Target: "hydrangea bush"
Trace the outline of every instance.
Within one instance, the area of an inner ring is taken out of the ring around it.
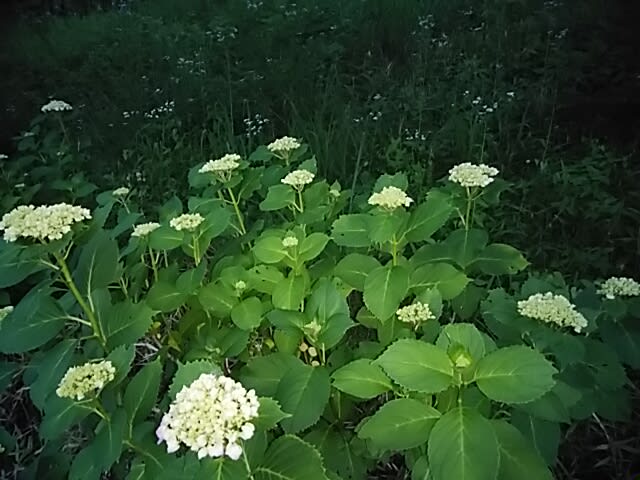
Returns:
[[[405,175],[383,175],[363,197],[318,178],[315,160],[301,140],[286,136],[244,158],[232,153],[194,165],[188,175],[193,194],[186,199],[171,198],[157,209],[136,205],[127,187],[100,193],[91,212],[88,203],[15,207],[1,218],[0,288],[7,289],[13,304],[0,309],[0,346],[3,376],[27,386],[32,404],[42,413],[37,440],[44,447],[31,466],[34,478],[46,477],[52,464],[68,478],[98,479],[108,471],[112,478],[306,479],[311,480],[364,479],[379,461],[401,454],[413,477],[434,480],[520,478],[551,479],[562,426],[593,415],[619,420],[629,412],[624,365],[640,367],[638,284],[627,278],[569,286],[557,275],[527,275],[528,262],[514,246],[492,242],[481,223],[482,213],[494,208],[507,185],[493,166],[462,164],[422,199],[410,198]]]

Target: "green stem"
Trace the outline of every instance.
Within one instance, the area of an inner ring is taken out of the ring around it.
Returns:
[[[68,136],[67,131],[65,127],[60,114],[58,113],[56,116],[61,127],[63,134],[63,136],[67,143],[70,144],[70,141]]]
[[[200,255],[198,242],[198,238],[194,234],[193,239],[193,249],[194,255],[195,265],[198,266],[200,262]]]
[[[93,330],[94,335],[98,340],[103,348],[106,349],[106,339],[95,314],[82,296],[75,283],[72,277],[69,269],[64,257],[57,253],[53,253],[62,273],[64,281],[78,303],[87,316],[88,319]]]
[[[246,230],[242,215],[239,209],[239,205],[237,200],[231,188],[227,187],[227,191],[229,195],[234,208],[239,225],[239,230],[243,235],[246,234]]]
[[[297,189],[297,191],[299,202],[299,211],[301,214],[304,210],[304,206],[303,202],[302,191],[301,189]]]
[[[158,279],[158,276],[157,259],[154,255],[153,250],[149,247],[148,246],[148,250],[151,261],[151,265],[154,275],[154,279],[157,283]]]
[[[398,243],[394,234],[392,241],[392,265],[395,266],[398,264],[397,259],[398,252],[397,251]]]
[[[244,443],[242,446],[242,453],[245,466],[247,470],[248,478],[250,480],[255,480],[248,459],[246,455],[245,447]]]

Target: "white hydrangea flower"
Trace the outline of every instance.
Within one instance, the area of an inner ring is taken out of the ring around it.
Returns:
[[[611,277],[601,284],[600,288],[598,289],[598,293],[603,295],[609,299],[614,299],[615,297],[630,296],[640,296],[640,283],[639,283],[633,279],[625,277]]]
[[[158,222],[149,222],[148,223],[140,224],[134,227],[134,230],[131,237],[145,237],[161,226]]]
[[[64,203],[46,206],[21,205],[4,215],[0,221],[0,230],[4,230],[4,240],[12,243],[19,238],[29,238],[41,241],[48,240],[57,240],[70,231],[73,224],[91,218],[89,210],[78,206],[74,206]]]
[[[255,428],[251,421],[258,416],[259,403],[254,390],[247,391],[241,384],[228,377],[203,374],[190,385],[183,387],[165,415],[156,431],[158,443],[166,442],[168,454],[177,451],[182,443],[197,454],[198,458],[227,456],[233,460],[239,459],[243,451],[239,440],[248,440],[254,435]]]
[[[301,146],[301,142],[297,139],[289,136],[285,136],[274,141],[267,146],[268,150],[276,154],[288,154],[293,151],[297,149]]]
[[[73,109],[71,105],[63,101],[59,100],[52,100],[40,108],[43,113],[67,111],[71,111]]]
[[[69,368],[59,384],[55,394],[62,398],[71,398],[80,401],[87,397],[90,393],[101,390],[104,386],[115,378],[116,370],[110,360],[105,360],[95,363],[86,363],[82,365]]]
[[[0,154],[0,160],[8,159],[8,155],[4,154]]]
[[[466,162],[455,166],[449,170],[449,180],[459,184],[464,187],[485,187],[494,181],[494,177],[499,173],[499,169],[482,164],[477,165]]]
[[[0,321],[4,320],[14,309],[14,307],[12,306],[6,306],[1,308],[0,309]]]
[[[521,315],[548,323],[556,324],[561,327],[568,327],[573,328],[576,333],[580,333],[582,329],[588,325],[586,318],[576,310],[574,305],[570,303],[568,299],[561,295],[556,295],[551,292],[532,294],[527,300],[518,301],[517,306],[518,311]]]
[[[177,217],[173,218],[170,222],[170,226],[176,230],[180,231],[182,230],[193,231],[204,221],[204,217],[197,213],[195,214],[183,214]]]
[[[401,308],[397,310],[396,315],[401,322],[416,325],[436,318],[434,314],[431,311],[428,304],[417,302]]]
[[[312,183],[315,175],[307,170],[302,169],[300,170],[296,170],[286,175],[281,181],[281,183],[288,185],[300,190],[306,185]]]
[[[378,206],[387,210],[393,210],[400,207],[409,207],[413,200],[400,188],[393,186],[388,186],[383,188],[380,192],[373,193],[368,200],[368,205]]]
[[[292,248],[297,246],[299,242],[297,238],[293,236],[286,236],[282,241],[282,243],[283,247],[288,248]]]
[[[116,197],[125,197],[130,193],[130,189],[126,187],[120,187],[114,190],[113,189],[112,195]]]
[[[210,160],[206,163],[199,169],[199,173],[228,173],[236,169],[240,166],[241,156],[237,154],[227,154],[222,157],[218,159],[214,160]]]

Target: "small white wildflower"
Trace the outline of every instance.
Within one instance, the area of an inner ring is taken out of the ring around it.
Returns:
[[[293,236],[286,236],[282,241],[282,243],[283,247],[288,248],[292,248],[297,246],[299,242],[297,238]]]
[[[130,193],[130,189],[126,187],[120,187],[114,190],[113,189],[112,195],[116,197],[125,197]]]
[[[160,227],[160,224],[156,222],[149,222],[142,224],[136,225],[132,234],[132,237],[146,237],[155,230]]]
[[[0,321],[1,321],[9,315],[14,309],[14,307],[12,306],[7,306],[0,308]]]
[[[449,170],[449,180],[459,184],[464,187],[485,187],[495,180],[492,178],[500,172],[497,169],[483,164],[477,165],[466,162],[455,166]]]
[[[539,293],[532,295],[527,300],[518,301],[517,306],[518,311],[521,315],[548,323],[556,324],[561,327],[568,327],[573,328],[575,332],[580,333],[588,324],[587,320],[582,314],[575,310],[575,306],[569,302],[567,298],[561,295],[556,295],[551,292]]]
[[[368,200],[368,205],[378,206],[388,210],[393,210],[400,207],[409,207],[413,200],[400,188],[393,186],[388,186],[383,188],[380,192],[373,193]]]
[[[59,397],[66,398],[74,398],[79,401],[84,399],[92,392],[101,390],[104,386],[115,378],[116,369],[108,359],[97,363],[86,363],[82,365],[69,368],[59,384],[56,393]]]
[[[511,91],[507,91],[509,92],[506,92],[506,95],[511,98],[514,98],[515,96],[515,92]]]
[[[241,156],[237,154],[227,154],[222,157],[216,160],[210,160],[206,163],[199,169],[199,173],[228,173],[238,168],[240,165]]]
[[[89,210],[81,207],[61,203],[48,206],[21,205],[4,215],[0,221],[0,230],[4,230],[4,239],[8,242],[13,242],[20,238],[29,238],[41,241],[48,240],[57,240],[70,231],[73,224],[91,218]]]
[[[242,291],[246,289],[247,287],[246,282],[245,282],[241,280],[237,280],[239,281],[235,282],[234,287],[237,291]]]
[[[625,277],[611,277],[601,284],[600,288],[598,289],[598,293],[603,295],[609,299],[614,299],[615,297],[632,296],[640,296],[640,283],[639,283],[633,279]]]
[[[170,222],[170,226],[176,230],[180,231],[184,230],[189,231],[193,231],[204,221],[204,217],[197,213],[195,214],[183,214],[177,217],[173,218]]]
[[[190,385],[183,387],[165,415],[156,431],[158,443],[166,442],[168,454],[177,451],[182,443],[197,454],[198,458],[226,456],[233,460],[239,459],[242,454],[241,440],[249,440],[254,434],[255,428],[251,421],[258,416],[259,402],[253,389],[248,391],[239,383],[228,377],[203,374]]]
[[[8,155],[4,154],[0,154],[0,160],[8,159]]]
[[[425,304],[417,301],[416,303],[403,307],[397,310],[396,315],[401,322],[416,325],[431,320],[435,319],[435,315],[431,311],[428,304]]]
[[[281,183],[289,185],[299,190],[300,190],[306,185],[311,183],[314,179],[315,175],[307,170],[303,169],[301,170],[296,170],[286,175],[281,181]]]
[[[59,100],[52,100],[40,108],[43,113],[54,112],[69,111],[73,109],[71,105],[63,101]]]
[[[299,140],[295,138],[287,136],[284,136],[270,143],[267,147],[270,151],[276,154],[283,154],[287,155],[301,146],[301,144]]]

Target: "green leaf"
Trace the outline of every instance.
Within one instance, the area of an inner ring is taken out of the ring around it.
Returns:
[[[476,259],[486,246],[488,239],[488,235],[485,230],[475,229],[470,229],[466,232],[463,228],[452,232],[443,243],[448,253],[449,257],[461,267],[465,268]]]
[[[176,281],[176,287],[179,292],[186,294],[192,294],[198,290],[201,285],[207,270],[207,261],[202,261],[197,267],[184,272],[179,275]]]
[[[86,402],[82,403],[78,403],[67,398],[61,398],[56,395],[51,395],[46,404],[43,418],[39,428],[39,434],[42,439],[49,440],[53,440],[68,432],[67,429],[89,415],[92,411],[86,406]]]
[[[335,243],[341,246],[350,247],[368,247],[370,243],[368,223],[371,215],[363,214],[350,214],[348,215],[343,215],[333,222],[332,229],[332,238]]]
[[[369,236],[371,241],[378,244],[383,244],[388,242],[392,242],[394,238],[400,238],[400,233],[404,228],[408,220],[408,213],[404,211],[396,211],[392,213],[386,212],[379,212],[369,217]]]
[[[284,259],[287,254],[286,248],[283,246],[281,238],[276,236],[270,236],[259,239],[253,247],[252,251],[257,260],[266,264],[272,264],[277,263]]]
[[[100,468],[97,461],[98,453],[92,445],[89,445],[74,456],[68,476],[68,480],[99,480],[101,476]]]
[[[449,218],[453,210],[449,197],[437,192],[433,191],[427,195],[426,202],[421,204],[412,212],[405,234],[406,241],[413,242],[423,241],[429,238],[445,224]]]
[[[640,326],[637,321],[626,320],[622,320],[617,322],[601,322],[599,331],[603,339],[610,347],[614,348],[621,360],[634,369],[640,368]]]
[[[370,399],[375,397],[392,389],[392,385],[390,381],[379,366],[372,364],[370,359],[360,359],[349,363],[335,371],[332,375],[334,387],[341,391],[356,397],[364,399]]]
[[[553,376],[557,371],[550,362],[546,360],[544,356],[538,352],[525,346],[511,346],[494,351],[485,357],[478,363],[475,375],[475,380],[480,390],[492,400],[507,403],[527,403],[540,397],[552,389],[555,384]]]
[[[178,290],[175,285],[163,280],[159,280],[153,284],[147,295],[146,302],[153,310],[164,312],[171,312],[176,310],[182,306],[186,300],[188,295]]]
[[[488,275],[497,275],[514,274],[522,270],[530,264],[518,250],[511,246],[505,244],[495,243],[487,246],[468,266],[469,269],[477,269]]]
[[[210,480],[238,480],[248,478],[246,467],[242,461],[234,461],[228,458],[219,458],[214,460],[201,461],[201,469],[197,477],[191,476],[190,478],[195,480],[200,478]],[[174,480],[175,476],[173,479],[169,478],[166,480]]]
[[[255,480],[328,480],[325,471],[322,458],[317,450],[310,445],[294,435],[285,435],[272,442],[265,454],[264,460],[254,471]]]
[[[532,446],[515,427],[502,420],[493,420],[492,424],[498,440],[500,455],[500,464],[498,480],[510,480],[514,479],[525,480],[553,480],[553,476],[547,467],[544,461],[532,447]]]
[[[0,239],[0,288],[3,289],[16,285],[32,274],[45,268],[45,267],[39,260],[38,256],[29,248],[12,243],[6,242]]]
[[[275,211],[286,207],[294,203],[295,199],[295,195],[294,191],[290,186],[282,184],[274,185],[270,187],[264,200],[260,204],[260,210],[265,211]]]
[[[116,304],[108,308],[107,312],[100,312],[99,316],[107,339],[107,345],[110,350],[120,345],[126,345],[135,343],[138,340],[148,331],[152,323],[152,319],[154,312],[145,303],[133,303],[129,300]]]
[[[135,424],[145,419],[149,414],[155,404],[159,389],[162,373],[162,364],[158,358],[143,367],[131,380],[126,389],[124,396],[124,405],[127,415],[130,433]]]
[[[518,410],[514,410],[511,415],[511,422],[545,460],[548,466],[553,466],[556,462],[561,433],[559,423],[537,418]]]
[[[205,309],[213,313],[221,316],[225,316],[229,315],[233,308],[238,303],[238,299],[234,290],[218,281],[216,281],[201,288],[198,294],[199,301]]]
[[[14,362],[0,361],[0,393],[3,393],[6,388],[11,384],[15,375],[19,369],[19,364]]]
[[[418,458],[412,467],[411,474],[411,480],[431,480],[431,470],[428,463],[428,458],[424,455]]]
[[[29,386],[29,393],[32,400],[35,405],[42,410],[48,397],[54,393],[60,381],[66,372],[70,364],[77,343],[77,339],[66,339],[61,341],[43,355],[39,360],[37,367],[37,379]]]
[[[423,445],[427,442],[432,428],[440,416],[440,412],[418,400],[407,398],[402,398],[388,401],[371,417],[363,424],[358,433],[359,438],[370,440],[377,448],[394,451],[411,449]]]
[[[395,314],[400,304],[404,299],[407,293],[409,284],[409,277],[408,272],[403,266],[384,266],[371,271],[365,282],[364,289],[364,301],[366,306],[377,318],[383,322],[387,320]]]
[[[21,300],[10,315],[3,320],[1,325],[0,346],[0,352],[8,354],[25,352],[39,347],[56,336],[64,326],[67,316],[57,301],[50,297],[48,289],[34,289]]]
[[[153,250],[160,251],[167,251],[172,250],[182,245],[184,238],[184,233],[165,225],[158,228],[149,234],[149,245]]]
[[[292,355],[277,352],[261,357],[254,357],[249,360],[246,366],[241,369],[240,374],[240,379],[245,387],[254,389],[260,396],[271,397],[275,396],[280,382],[285,372],[302,365],[302,362]]]
[[[266,430],[275,428],[278,422],[291,416],[290,414],[283,412],[278,402],[270,397],[259,397],[259,416],[253,423],[258,427]]]
[[[437,340],[436,345],[446,351],[451,347],[457,345],[462,345],[471,356],[475,363],[485,355],[485,341],[482,335],[474,325],[466,323],[460,323],[458,324],[450,324],[443,327]]]
[[[262,303],[258,297],[249,297],[240,302],[239,304],[235,305],[231,311],[231,319],[236,326],[244,330],[252,330],[258,327],[262,321],[263,309]]]
[[[113,349],[105,359],[111,361],[116,371],[114,380],[107,384],[106,389],[115,389],[116,386],[126,378],[130,369],[135,356],[135,345],[126,346],[122,345]]]
[[[446,389],[453,383],[453,365],[447,354],[436,346],[418,340],[408,339],[401,339],[392,344],[375,362],[380,365],[391,379],[400,385],[410,390],[426,393],[436,393]]]
[[[499,464],[499,452],[497,439],[492,424],[475,410],[464,407],[455,407],[440,418],[432,429],[428,444],[428,458],[432,473],[433,480],[497,480]]]
[[[247,281],[251,287],[259,292],[267,294],[272,294],[274,287],[284,280],[284,275],[275,267],[268,265],[257,265],[257,266],[247,271]]]
[[[93,460],[100,466],[102,471],[108,471],[111,467],[119,458],[122,452],[123,447],[123,443],[126,437],[126,415],[123,409],[117,409],[111,416],[108,422],[102,422],[102,428],[97,434],[91,445],[98,456]]]
[[[278,284],[275,287],[272,294],[272,302],[274,307],[284,310],[299,310],[302,302],[304,300],[306,287],[304,277],[297,275],[291,272],[288,277]]]
[[[374,258],[370,256],[357,253],[353,253],[344,257],[335,267],[334,274],[350,286],[360,291],[364,290],[365,281],[371,272],[376,269],[381,267],[380,262]]]
[[[286,433],[294,433],[304,430],[317,422],[325,408],[329,398],[330,388],[330,380],[326,369],[322,367],[311,367],[300,362],[290,366],[289,370],[284,373],[276,391],[275,399],[279,401],[284,411],[293,415],[281,421],[281,425]]]
[[[183,364],[178,361],[178,367],[169,390],[169,396],[173,401],[183,386],[188,386],[201,376],[203,374],[221,375],[223,373],[220,367],[212,362],[204,360],[199,360]]]
[[[322,327],[316,341],[316,345],[318,345],[325,349],[329,349],[335,347],[342,339],[347,331],[355,325],[347,313],[338,313],[331,316]]]
[[[411,274],[409,286],[413,291],[417,291],[430,288],[436,288],[441,292],[443,300],[449,300],[455,298],[463,291],[470,280],[465,274],[450,264],[444,263],[429,263],[415,269]]]
[[[300,259],[306,262],[316,258],[324,250],[330,238],[324,233],[312,233],[301,242],[298,254]]]
[[[73,276],[81,292],[86,296],[97,289],[106,287],[118,279],[118,274],[119,268],[118,259],[119,253],[117,241],[110,236],[106,231],[100,230],[94,236],[89,243],[82,248],[78,264]]]
[[[340,293],[330,279],[326,278],[321,278],[316,284],[305,308],[305,312],[310,318],[314,318],[322,325],[326,324],[333,315],[340,314],[349,315],[349,308],[345,299]]]
[[[313,428],[309,433],[305,435],[304,440],[312,444],[319,450],[325,461],[325,466],[332,471],[336,471],[339,476],[332,477],[330,472],[328,472],[330,478],[340,480],[344,479],[363,480],[367,478],[368,461],[364,457],[358,449],[357,443],[362,443],[356,437],[355,441],[350,437],[348,432],[341,431],[325,423],[321,423]]]

